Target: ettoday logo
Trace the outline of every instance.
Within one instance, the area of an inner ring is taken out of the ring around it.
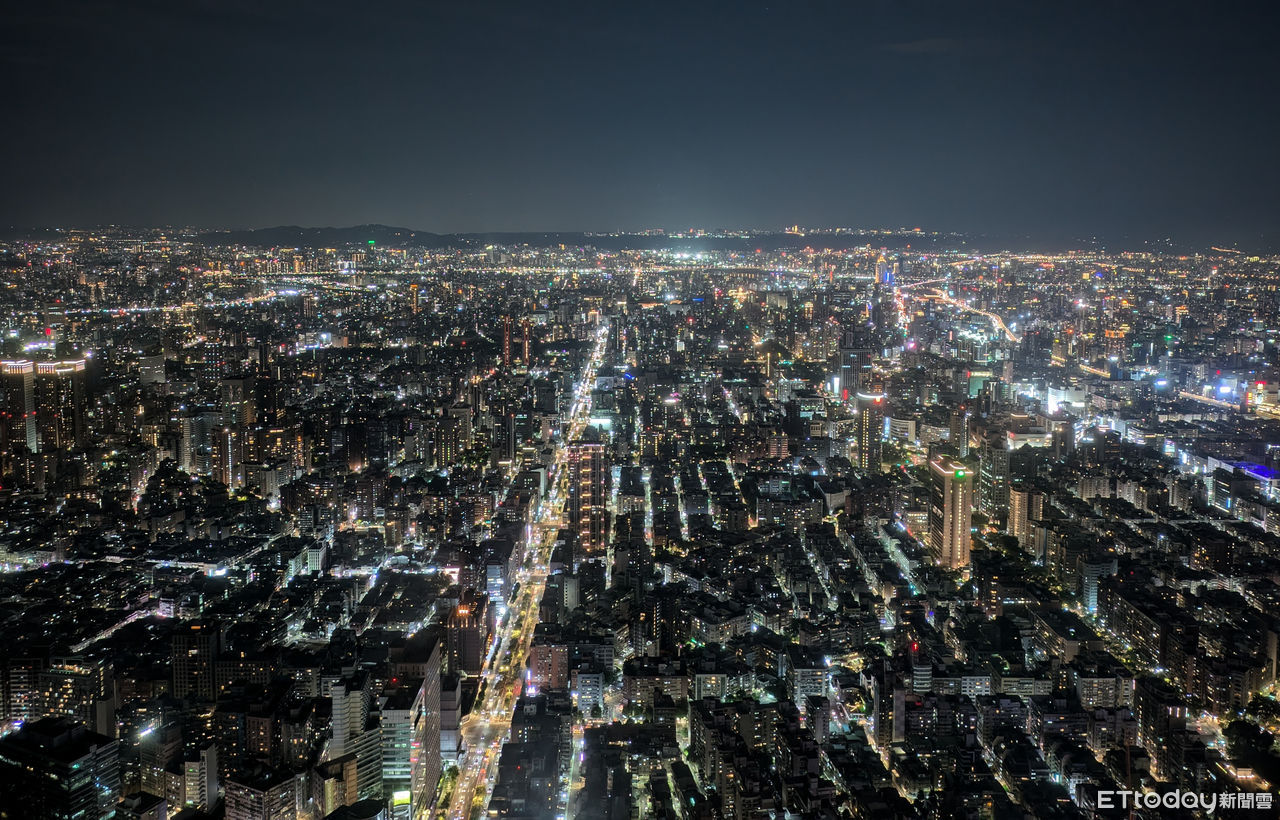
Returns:
[[[1247,809],[1268,810],[1272,808],[1274,795],[1268,792],[1255,793],[1250,792],[1201,793],[1178,790],[1162,793],[1121,790],[1098,790],[1096,808],[1101,809],[1179,809],[1200,809],[1212,814],[1221,809]]]

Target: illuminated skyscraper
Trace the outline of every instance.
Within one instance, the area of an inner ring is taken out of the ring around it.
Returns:
[[[527,318],[522,320],[522,361],[525,366],[529,367],[532,361],[531,357],[532,325],[531,321]]]
[[[9,450],[25,447],[28,451],[39,452],[35,411],[35,393],[34,389],[35,363],[28,360],[8,360],[0,363],[0,370],[3,374],[4,382],[3,424],[4,443]]]
[[[879,285],[884,285],[893,286],[895,283],[895,270],[898,263],[892,263],[887,260],[885,256],[881,255],[877,262],[875,283]]]
[[[607,485],[608,469],[604,443],[579,441],[568,445],[568,491],[567,508],[570,528],[578,535],[578,548],[582,556],[587,557],[604,553],[607,541]]]
[[[219,408],[223,416],[224,423],[228,425],[242,427],[251,425],[256,419],[256,403],[253,376],[237,376],[224,378],[219,385]]]
[[[1002,439],[997,439],[985,442],[980,452],[980,461],[978,487],[978,506],[981,512],[991,517],[995,517],[1010,507],[1010,453]]]
[[[865,333],[857,330],[845,330],[839,348],[839,395],[842,401],[850,401],[864,385],[871,373],[873,352]]]
[[[885,412],[885,396],[879,392],[874,394],[859,392],[856,396],[857,423],[856,427],[857,449],[857,463],[862,472],[877,473],[881,472],[882,454],[882,443]]]
[[[419,311],[419,295],[420,287],[418,283],[412,283],[410,286],[410,310],[412,315],[417,315]]]
[[[87,438],[85,380],[85,360],[56,361],[36,363],[35,394],[37,431],[42,452],[64,450],[85,446]]]
[[[502,327],[503,332],[502,345],[502,360],[504,368],[511,368],[512,364],[512,341],[513,319],[509,316],[504,316]]]
[[[969,449],[969,413],[967,407],[962,405],[953,410],[950,420],[950,441],[960,457],[968,456]]]
[[[969,565],[971,545],[971,521],[973,506],[973,476],[965,464],[945,455],[939,455],[930,462],[929,550],[936,564],[951,569],[958,569]]]

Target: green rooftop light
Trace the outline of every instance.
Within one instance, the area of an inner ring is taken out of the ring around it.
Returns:
[[[367,241],[369,245],[373,245],[375,244],[375,240],[371,239]]]

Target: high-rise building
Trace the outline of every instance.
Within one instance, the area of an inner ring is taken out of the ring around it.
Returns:
[[[446,621],[446,632],[448,648],[448,666],[450,672],[477,675],[481,671],[489,642],[490,626],[489,597],[468,589]]]
[[[410,310],[412,315],[417,315],[419,311],[419,299],[420,285],[417,283],[413,283],[409,285],[410,295]]]
[[[42,714],[48,716],[68,716],[76,718],[87,726],[109,737],[115,734],[115,713],[114,680],[111,665],[102,660],[76,656],[58,656],[51,659],[49,665],[39,674],[39,688]]]
[[[436,468],[449,468],[456,464],[466,446],[463,420],[453,415],[447,415],[428,420],[424,425],[433,443],[434,452],[426,458]]]
[[[296,775],[282,769],[265,768],[260,770],[240,772],[229,777],[225,789],[225,820],[296,820],[299,789],[305,790],[305,775]]]
[[[208,743],[175,765],[170,765],[166,773],[167,785],[164,794],[167,804],[178,811],[187,806],[202,811],[210,811],[219,798],[218,746],[213,743]]]
[[[1026,486],[1021,482],[1012,482],[1009,491],[1008,518],[1006,530],[1009,534],[1019,539],[1024,549],[1028,548],[1032,530],[1032,524],[1043,517],[1043,494]]]
[[[877,259],[875,283],[879,285],[887,285],[891,286],[895,284],[896,274],[897,262],[891,263],[883,254]]]
[[[968,456],[970,431],[969,426],[969,414],[967,406],[961,405],[953,410],[950,420],[950,430],[949,434],[951,444],[961,458]]]
[[[4,720],[15,722],[24,722],[34,720],[42,715],[42,704],[39,683],[41,673],[47,665],[47,657],[15,657],[8,660],[5,667],[4,694]]]
[[[1010,453],[1003,440],[997,439],[983,444],[980,454],[978,490],[978,509],[989,517],[994,517],[1008,510],[1010,498]]]
[[[311,792],[310,796],[312,811],[320,817],[327,817],[343,806],[351,805],[359,801],[357,779],[357,756],[352,753],[340,756],[318,765],[311,774]]]
[[[218,624],[211,622],[201,622],[187,625],[173,634],[171,641],[171,652],[173,683],[173,696],[181,698],[190,698],[203,701],[213,701],[217,695],[214,674],[214,666],[221,649],[221,634]]]
[[[4,395],[3,410],[3,431],[5,448],[11,451],[23,448],[31,452],[39,452],[35,410],[35,363],[28,360],[10,360],[0,362],[0,372],[3,376]]]
[[[510,369],[512,365],[512,341],[513,322],[512,317],[508,315],[503,317],[502,324],[503,337],[502,338],[502,359],[504,368]]]
[[[432,654],[435,672],[424,679],[400,682],[400,688],[389,694],[381,709],[383,796],[389,805],[391,820],[405,820],[422,815],[434,798],[442,768],[440,748],[440,702],[439,645],[438,641]]]
[[[244,441],[242,431],[239,427],[221,426],[211,431],[210,436],[211,449],[210,458],[211,463],[210,472],[213,478],[229,487],[237,487],[243,484]]]
[[[175,722],[148,728],[144,730],[138,744],[139,752],[140,786],[143,791],[159,796],[166,796],[166,771],[172,763],[181,759],[184,746],[181,725]],[[180,805],[174,809],[181,809]]]
[[[532,322],[526,317],[522,322],[522,361],[525,367],[529,367],[532,362],[531,354],[532,332]]]
[[[971,545],[971,521],[973,506],[973,475],[965,464],[945,455],[938,455],[930,463],[929,550],[936,564],[951,569],[958,569],[969,565]]]
[[[19,730],[0,738],[0,800],[9,807],[21,807],[21,813],[9,816],[39,818],[66,818],[70,820],[105,820],[114,816],[121,796],[118,741],[90,731],[84,725],[66,717],[49,717],[25,724]]]
[[[1118,570],[1117,559],[1112,555],[1100,555],[1087,558],[1081,562],[1080,571],[1082,595],[1081,600],[1085,611],[1092,615],[1096,615],[1098,611],[1098,600],[1101,583],[1104,578],[1115,575]]]
[[[1139,743],[1151,754],[1152,773],[1170,780],[1175,768],[1170,740],[1171,735],[1185,729],[1188,715],[1187,705],[1180,691],[1166,680],[1153,677],[1141,677],[1136,682],[1134,700],[1134,715],[1137,721]]]
[[[253,376],[237,376],[222,379],[219,385],[219,409],[223,416],[223,421],[225,425],[242,427],[251,425],[256,419],[256,394]]]
[[[869,339],[864,331],[850,329],[845,331],[839,346],[838,394],[842,401],[850,401],[864,385],[871,374],[873,354]]]
[[[369,713],[370,695],[366,673],[340,678],[330,685],[331,711],[331,728],[330,739],[325,756],[325,760],[332,760],[346,755],[352,751],[351,744],[364,730]]]
[[[85,371],[85,360],[74,360],[37,363],[34,387],[37,432],[42,452],[65,450],[85,446],[87,442]]]
[[[855,409],[856,415],[857,463],[862,472],[877,473],[881,472],[882,456],[882,444],[886,403],[886,397],[881,393],[873,394],[860,392],[856,394]]]
[[[568,467],[568,490],[567,505],[569,526],[578,535],[578,547],[583,558],[602,554],[606,548],[608,529],[607,488],[608,470],[605,445],[597,442],[579,441],[570,444],[567,455]]]

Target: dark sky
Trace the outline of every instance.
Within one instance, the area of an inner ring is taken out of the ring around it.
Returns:
[[[192,224],[209,227],[386,223],[430,231],[635,229],[643,227],[829,225],[893,226],[1046,236],[1128,235],[1256,245],[1280,240],[1280,68],[1272,44],[1278,16],[1271,3],[896,2],[516,2],[511,4],[293,0],[44,0],[8,14],[0,32],[4,109],[1,223],[21,225]]]

